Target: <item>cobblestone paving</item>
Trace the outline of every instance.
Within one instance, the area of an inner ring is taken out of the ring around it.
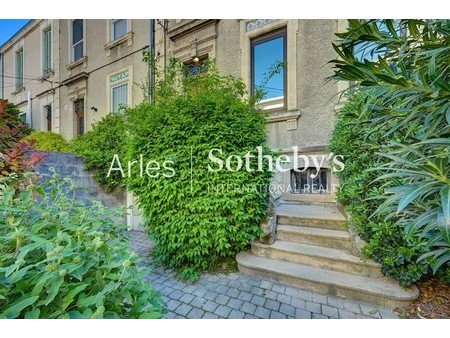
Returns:
[[[170,319],[177,318],[208,319],[227,318],[238,319],[275,318],[282,319],[286,318],[313,319],[343,318],[348,319],[399,318],[389,309],[307,291],[264,279],[248,276],[240,273],[220,274],[203,274],[195,284],[185,283],[177,279],[175,273],[159,267],[155,268],[149,263],[152,272],[147,278],[162,296],[167,305],[167,313],[164,318]],[[143,257],[147,257],[151,244],[144,233],[137,231],[131,231],[130,236],[132,250]]]

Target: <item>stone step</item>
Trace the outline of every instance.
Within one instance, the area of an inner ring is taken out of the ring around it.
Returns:
[[[399,286],[398,282],[389,278],[373,278],[319,268],[306,265],[260,257],[248,252],[243,252],[238,254],[236,258],[238,263],[239,270],[243,273],[264,278],[268,278],[273,280],[297,287],[320,293],[388,307],[393,308],[401,307],[409,304],[419,296],[419,290],[415,287],[405,289]]]
[[[349,232],[342,230],[334,230],[328,229],[307,227],[288,225],[277,225],[277,234],[276,236],[277,240],[289,241],[298,243],[315,245],[338,249],[342,250],[351,251],[351,242]]]
[[[253,253],[258,256],[263,257],[307,265],[337,271],[341,271],[353,274],[357,274],[370,277],[383,277],[381,270],[381,265],[375,262],[368,260],[362,260],[361,258],[348,253],[342,250],[313,245],[296,243],[287,241],[277,241],[270,245],[265,245],[257,241],[253,241],[251,245]]]
[[[327,205],[329,206],[314,204],[306,204],[283,202],[276,208],[277,220],[278,224],[295,225],[307,227],[313,227],[340,230],[345,230],[346,218],[339,210],[336,205]]]

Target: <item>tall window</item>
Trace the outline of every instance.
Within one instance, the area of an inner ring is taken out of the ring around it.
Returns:
[[[20,50],[16,52],[15,59],[15,73],[16,83],[15,81],[16,86],[16,90],[21,90],[23,87],[23,64],[24,58],[23,49],[20,49]]]
[[[123,36],[128,32],[128,21],[125,19],[112,19],[111,22],[111,41],[118,39]]]
[[[47,127],[47,131],[52,131],[52,107],[51,105],[47,105],[45,106],[44,107],[44,113],[46,117]]]
[[[43,73],[44,75],[49,73],[52,69],[52,60],[51,48],[52,50],[51,41],[51,29],[49,26],[49,28],[43,31]]]
[[[118,112],[121,107],[129,105],[128,104],[128,83],[126,82],[127,83],[122,83],[111,87],[111,111],[114,112]]]
[[[82,58],[84,55],[83,39],[84,37],[84,24],[82,19],[74,19],[76,20],[72,20],[72,60],[73,62],[78,60]]]
[[[85,123],[84,118],[85,114],[84,113],[84,99],[79,99],[75,101],[74,102],[74,110],[76,122],[76,129],[77,127],[76,134],[79,135],[83,135],[84,133],[84,127]]]
[[[256,38],[251,41],[251,77],[252,91],[261,90],[264,94],[261,104],[262,108],[266,110],[273,109],[280,109],[285,108],[286,78],[285,70],[286,56],[286,31],[279,31],[265,36]]]

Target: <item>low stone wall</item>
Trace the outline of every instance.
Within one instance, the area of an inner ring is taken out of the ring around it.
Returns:
[[[124,189],[108,194],[97,183],[90,172],[86,170],[84,161],[72,154],[67,153],[45,152],[40,151],[35,153],[46,155],[38,165],[36,170],[42,175],[42,179],[46,180],[53,174],[49,169],[53,167],[58,174],[64,178],[71,178],[74,182],[75,185],[81,188],[74,191],[74,198],[85,200],[88,204],[91,199],[100,201],[109,207],[126,207],[126,194]]]

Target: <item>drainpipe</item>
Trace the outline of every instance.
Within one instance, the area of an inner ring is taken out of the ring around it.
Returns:
[[[155,73],[154,75],[155,50],[155,28],[154,19],[150,19],[149,36],[149,57],[150,55],[149,64],[149,80],[148,97],[149,103],[153,103],[154,87],[155,78],[154,80]]]
[[[32,115],[31,117],[32,111],[32,104],[31,93],[32,92],[28,91],[27,96],[27,107],[26,118],[26,122],[32,129]]]

